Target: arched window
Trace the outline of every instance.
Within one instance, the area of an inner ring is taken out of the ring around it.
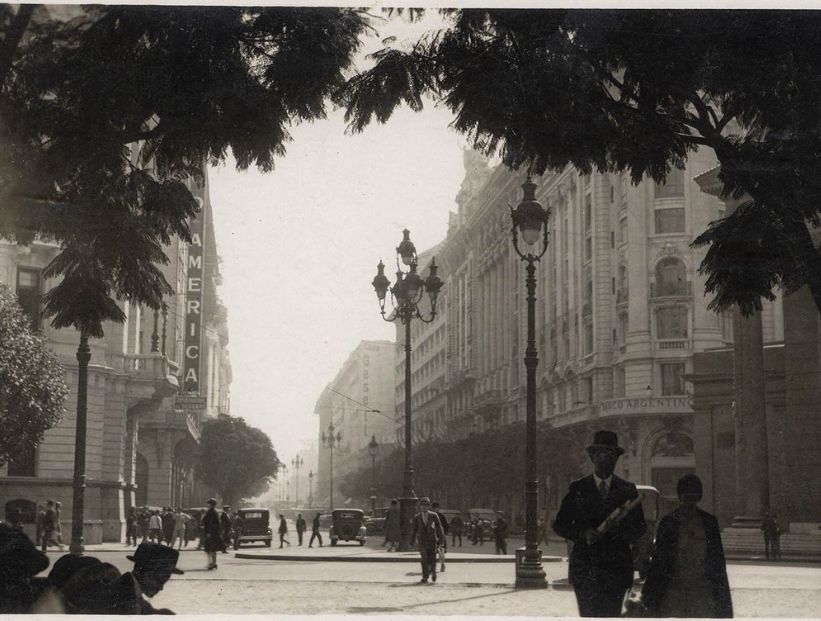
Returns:
[[[686,434],[679,431],[670,431],[657,439],[652,448],[651,454],[655,457],[682,457],[694,454],[694,444],[692,438]]]
[[[686,269],[684,263],[680,259],[673,257],[669,257],[662,260],[657,264],[655,269],[656,291],[656,296],[670,296],[687,295],[687,290]]]

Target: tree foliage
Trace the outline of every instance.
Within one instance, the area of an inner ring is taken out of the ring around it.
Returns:
[[[282,464],[279,460],[269,437],[262,431],[249,425],[241,418],[226,416],[220,416],[215,419],[206,421],[203,425],[201,438],[197,449],[196,474],[203,482],[217,490],[227,504],[236,504],[241,498],[261,495],[271,477],[275,477]]]
[[[414,445],[413,452],[415,490],[418,496],[426,495],[440,500],[446,508],[461,509],[478,506],[502,507],[511,505],[515,496],[523,494],[525,475],[525,424],[518,423],[453,441],[427,441]],[[542,424],[537,431],[537,462],[541,480],[547,474],[561,485],[584,474],[588,463],[584,450],[589,434],[586,428],[553,429]],[[398,449],[386,456],[381,462],[376,479],[376,494],[383,498],[399,497],[401,491],[404,467],[404,450]],[[370,494],[371,470],[370,465],[343,477],[340,486],[343,495],[366,500]]]
[[[102,321],[124,319],[112,296],[158,308],[171,289],[158,267],[168,261],[162,248],[174,235],[189,242],[188,221],[197,208],[188,184],[200,178],[203,166],[224,161],[230,150],[240,170],[255,166],[264,171],[272,170],[275,158],[284,153],[291,123],[324,117],[327,98],[344,83],[344,75],[367,27],[367,14],[355,9],[263,7],[0,5],[0,236],[25,244],[37,236],[57,241],[65,248],[47,270],[47,276],[64,276],[45,301],[56,327],[74,325],[92,336],[102,336]]]
[[[808,227],[818,224],[821,213],[821,171],[816,161],[821,149],[821,54],[821,14],[815,11],[713,10],[567,10],[464,9],[447,11],[448,27],[424,36],[409,49],[386,48],[374,54],[374,67],[351,78],[342,93],[351,130],[360,131],[372,121],[387,122],[396,107],[405,103],[418,110],[425,94],[446,105],[455,113],[454,127],[471,138],[475,147],[489,153],[499,151],[506,166],[526,166],[535,174],[572,165],[584,173],[626,171],[636,183],[646,176],[661,182],[674,165],[680,167],[695,148],[712,148],[720,164],[725,197],[746,197],[742,208],[712,224],[694,243],[711,245],[700,269],[708,275],[707,292],[716,294],[710,305],[717,310],[737,303],[745,314],[761,307],[761,298],[774,299],[773,289],[783,286],[788,293],[808,284],[816,305],[821,311],[821,256]]]
[[[59,423],[64,412],[63,406],[68,392],[64,379],[64,371],[54,354],[47,348],[43,338],[30,330],[28,320],[20,308],[15,297],[4,284],[0,284],[0,365],[0,452],[0,465],[22,451],[30,449],[40,441],[44,431]]]

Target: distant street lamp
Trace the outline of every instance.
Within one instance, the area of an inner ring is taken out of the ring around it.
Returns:
[[[286,503],[290,504],[290,480],[288,480],[284,483],[286,483]]]
[[[330,474],[329,478],[330,482],[330,496],[329,500],[330,506],[330,511],[333,511],[333,456],[334,448],[338,448],[340,446],[342,437],[340,432],[336,430],[332,422],[331,422],[326,433],[322,431],[321,440],[323,445],[330,449]]]
[[[523,200],[514,210],[511,206],[512,226],[511,230],[514,248],[519,257],[526,262],[527,318],[527,346],[524,360],[526,368],[526,444],[525,448],[526,470],[525,493],[526,525],[525,548],[516,550],[516,587],[541,588],[547,587],[541,559],[542,554],[538,546],[538,486],[536,462],[536,371],[538,360],[535,338],[535,292],[536,288],[535,263],[545,254],[548,244],[548,213],[535,198],[536,185],[529,176],[523,185]],[[529,248],[523,253],[519,246],[518,233],[525,244],[531,248],[541,241],[541,245],[536,255]]]
[[[295,473],[295,504],[298,508],[299,504],[299,471],[304,462],[301,457],[297,454],[295,458],[291,460],[291,463]]]
[[[312,494],[312,481],[315,475],[312,470],[309,470],[308,476],[309,480],[309,486],[308,507],[312,509],[312,503],[313,499]]]
[[[381,260],[377,267],[378,271],[372,282],[378,298],[382,317],[385,321],[392,322],[398,320],[405,325],[405,399],[404,403],[405,415],[405,466],[402,495],[399,500],[400,506],[400,551],[408,551],[410,540],[410,527],[416,502],[413,480],[411,418],[411,322],[415,317],[428,324],[436,318],[436,303],[438,295],[444,283],[437,275],[438,267],[432,257],[428,277],[423,281],[417,273],[418,258],[414,244],[410,241],[410,230],[404,229],[403,239],[396,249],[397,259],[396,283],[391,287],[390,282],[384,273],[385,266]],[[423,298],[426,291],[431,304],[429,317],[424,317],[419,310],[419,304]],[[385,300],[390,289],[393,310],[386,318],[385,311]],[[399,260],[408,269],[404,272]]]
[[[372,461],[371,478],[370,497],[372,510],[371,515],[375,516],[376,491],[375,484],[375,461],[379,449],[379,445],[375,438],[375,435],[372,435],[372,439],[368,445],[368,449]]]

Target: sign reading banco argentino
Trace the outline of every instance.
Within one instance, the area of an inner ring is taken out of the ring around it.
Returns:
[[[190,223],[192,241],[188,246],[186,287],[185,288],[186,301],[185,310],[185,345],[183,367],[183,391],[191,393],[198,393],[200,386],[200,370],[203,302],[202,288],[203,278],[205,221],[206,213],[203,195],[205,188],[196,187],[192,189],[200,209]]]
[[[599,408],[600,416],[613,416],[631,414],[648,414],[661,413],[688,414],[693,412],[689,396],[673,396],[671,397],[648,397],[612,399],[601,402]]]

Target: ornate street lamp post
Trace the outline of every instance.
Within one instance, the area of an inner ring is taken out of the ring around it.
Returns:
[[[536,454],[536,370],[538,363],[535,336],[535,293],[536,287],[535,264],[545,254],[548,244],[548,212],[535,199],[536,185],[529,176],[522,186],[524,195],[522,201],[514,210],[511,206],[512,225],[511,232],[515,251],[526,264],[527,314],[527,344],[524,361],[526,368],[526,439],[525,453],[526,465],[525,496],[525,520],[526,524],[525,547],[516,550],[516,587],[547,588],[541,560],[542,553],[538,546],[537,516],[538,510],[538,488]],[[524,253],[519,244],[519,232],[526,247]]]
[[[418,259],[415,247],[409,238],[410,233],[406,228],[403,232],[403,239],[396,249],[397,257],[396,283],[391,287],[390,282],[384,273],[385,265],[380,261],[377,267],[378,271],[372,282],[377,295],[383,320],[390,322],[398,320],[405,326],[405,392],[404,408],[405,412],[405,465],[402,495],[399,500],[400,506],[400,552],[409,549],[410,527],[416,502],[413,480],[411,424],[411,322],[415,317],[426,323],[432,322],[436,315],[436,303],[438,295],[444,283],[437,275],[437,268],[434,257],[431,261],[428,277],[424,280],[417,274]],[[428,317],[423,316],[418,307],[426,292],[430,301],[430,313]],[[393,310],[387,317],[385,314],[385,302],[388,291],[390,291]]]
[[[336,430],[332,422],[331,422],[326,433],[322,431],[321,440],[323,445],[330,449],[330,474],[329,478],[330,482],[330,496],[329,501],[330,507],[329,511],[333,511],[333,454],[334,448],[338,448],[341,443],[342,436],[340,432]]]
[[[299,471],[304,462],[301,457],[297,454],[295,458],[291,460],[291,464],[295,473],[295,504],[298,508],[299,504]]]
[[[309,486],[308,507],[312,509],[312,481],[315,475],[312,470],[309,470],[308,476],[309,480]]]
[[[379,445],[375,438],[375,435],[372,435],[372,438],[368,446],[369,453],[372,461],[370,493],[371,507],[371,515],[375,516],[376,491],[375,484],[375,461],[379,449]]]

